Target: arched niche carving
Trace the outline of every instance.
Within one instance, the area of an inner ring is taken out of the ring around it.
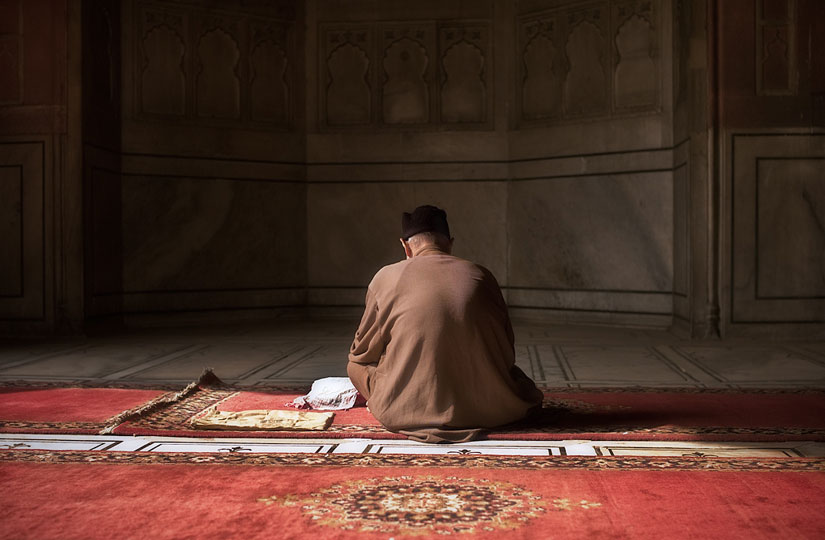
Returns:
[[[608,80],[605,73],[604,38],[598,27],[586,19],[574,27],[568,38],[566,46],[566,53],[570,67],[564,84],[564,109],[567,116],[588,116],[601,114],[607,110]]]
[[[384,52],[383,66],[386,77],[382,90],[382,121],[387,124],[424,123],[429,122],[429,91],[426,76],[429,60],[424,46],[418,41],[408,38],[402,38],[392,43]]]
[[[185,115],[186,78],[184,68],[185,46],[182,37],[169,26],[162,24],[149,29],[142,41],[142,48],[144,55],[144,68],[141,75],[141,110],[147,113],[169,115]]]
[[[647,107],[657,104],[658,99],[658,76],[655,58],[655,37],[650,22],[635,13],[623,23],[618,30],[615,40],[618,58],[614,80],[615,104],[617,109]]]
[[[256,44],[250,56],[250,99],[251,115],[253,120],[272,122],[284,125],[288,122],[290,88],[288,84],[287,76],[288,60],[285,51],[276,43],[269,38]]]
[[[522,90],[522,117],[527,120],[549,118],[559,116],[561,112],[562,80],[558,74],[559,54],[550,37],[539,34],[530,39],[523,52],[524,74]]]
[[[445,52],[442,59],[442,63],[445,75],[445,80],[441,90],[441,120],[446,123],[472,123],[485,121],[486,93],[484,78],[485,59],[481,49],[465,40],[461,40],[453,44]]]
[[[365,51],[352,43],[347,42],[334,49],[328,57],[327,64],[330,80],[326,90],[326,119],[328,125],[348,125],[369,123],[371,115],[371,91],[366,77],[369,71],[369,59]]]
[[[199,40],[197,49],[200,68],[196,80],[196,108],[198,116],[229,119],[236,119],[240,117],[240,82],[237,72],[238,65],[240,58],[240,51],[238,45],[231,35],[219,28],[215,28],[203,34]]]

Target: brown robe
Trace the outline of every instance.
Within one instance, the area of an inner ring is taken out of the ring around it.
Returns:
[[[542,394],[515,363],[514,337],[505,302],[495,278],[483,267],[428,247],[413,258],[384,267],[373,278],[366,295],[366,308],[349,354],[348,373],[354,385],[367,399],[372,414],[388,429],[425,442],[462,442],[478,438],[483,429],[504,425],[526,417],[527,411],[541,404]]]

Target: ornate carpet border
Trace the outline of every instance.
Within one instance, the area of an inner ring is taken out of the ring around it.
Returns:
[[[98,434],[109,425],[105,422],[39,422],[16,421],[0,421],[0,433],[29,433],[34,432],[48,434]]]
[[[720,458],[698,457],[599,457],[577,456],[451,456],[335,454],[224,454],[81,451],[0,450],[0,463],[26,462],[33,463],[54,463],[125,464],[137,465],[194,464],[332,467],[404,467],[513,469],[536,470],[655,470],[716,471],[806,471],[825,472],[825,458]]]

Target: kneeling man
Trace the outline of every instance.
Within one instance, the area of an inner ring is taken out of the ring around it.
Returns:
[[[432,206],[423,206],[402,215],[402,243],[408,259],[382,268],[371,281],[366,298],[366,308],[349,352],[348,373],[354,385],[368,401],[371,412],[387,429],[424,442],[462,442],[477,439],[484,429],[504,425],[524,418],[530,410],[541,405],[542,394],[522,370],[515,366],[514,337],[505,302],[494,276],[484,267],[451,255],[453,242],[444,210]]]

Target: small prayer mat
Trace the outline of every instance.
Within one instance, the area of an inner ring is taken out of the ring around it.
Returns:
[[[327,429],[332,422],[335,413],[310,412],[297,410],[248,410],[232,412],[228,411],[219,411],[212,408],[203,415],[193,418],[190,423],[196,429],[235,430],[274,430],[303,431],[312,430],[321,431]]]

